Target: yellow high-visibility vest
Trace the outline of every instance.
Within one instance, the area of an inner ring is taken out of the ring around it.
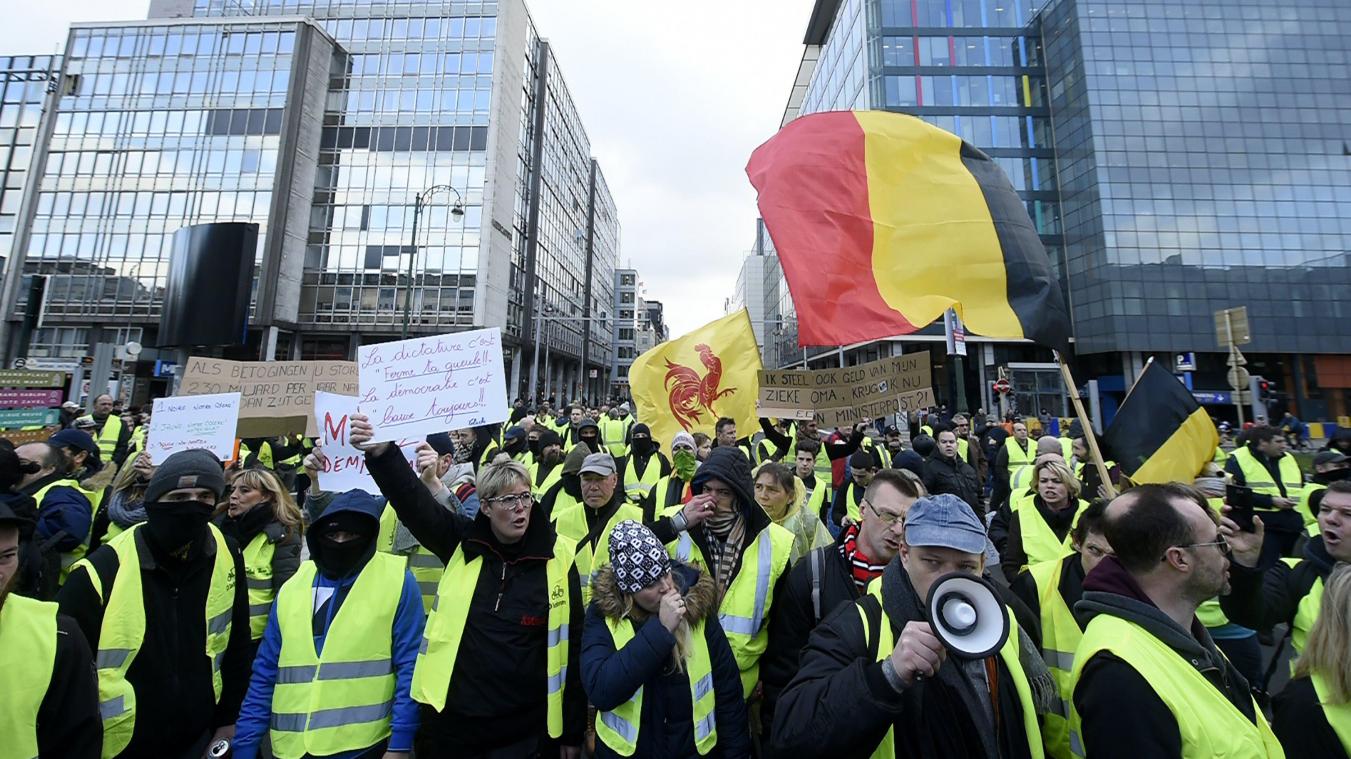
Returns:
[[[1043,716],[1042,737],[1047,755],[1056,759],[1067,759],[1071,756],[1069,736],[1071,677],[1075,652],[1083,633],[1059,589],[1065,559],[1031,564],[1027,570],[1035,583],[1039,602],[1042,633],[1042,655],[1057,685],[1057,694],[1052,709]]]
[[[1245,483],[1254,493],[1274,497],[1281,497],[1280,489],[1267,468],[1255,458],[1247,445],[1234,450],[1232,455],[1238,462],[1245,479]],[[1281,483],[1285,488],[1285,497],[1297,502],[1301,500],[1304,486],[1302,473],[1295,458],[1288,453],[1282,455],[1278,461]],[[1258,508],[1262,511],[1269,511],[1273,509]]]
[[[1298,602],[1295,615],[1290,624],[1291,643],[1296,653],[1302,653],[1306,644],[1310,630],[1318,617],[1325,588],[1325,584],[1323,578],[1317,578],[1303,598]],[[1283,558],[1280,560],[1293,569],[1305,560],[1295,558]]]
[[[648,494],[661,478],[661,461],[658,454],[654,452],[650,456],[641,478],[637,473],[634,457],[630,454],[625,462],[624,483],[626,495],[632,501],[639,501]]]
[[[1256,723],[1252,722],[1192,665],[1160,640],[1132,622],[1107,614],[1100,614],[1090,621],[1075,653],[1071,694],[1078,683],[1085,665],[1100,651],[1107,651],[1133,668],[1148,683],[1174,716],[1181,736],[1182,756],[1188,759],[1206,757],[1284,757],[1283,751],[1254,700],[1253,707]],[[1071,697],[1071,746],[1076,756],[1084,756],[1083,724]]]
[[[424,613],[430,613],[445,566],[437,556],[420,544],[406,558],[407,567],[417,583],[422,600]],[[377,551],[394,554],[394,537],[399,521],[394,510],[387,502],[381,514],[376,546]]]
[[[1019,471],[1025,468],[1030,470],[1034,466],[1036,455],[1035,447],[1029,440],[1028,447],[1025,451],[1019,444],[1016,437],[1010,436],[1005,440],[1004,447],[1007,453],[1007,466],[1011,487]]]
[[[1317,672],[1313,672],[1310,677],[1325,717],[1339,739],[1343,749],[1347,754],[1351,756],[1351,703],[1345,702],[1337,703],[1332,696],[1332,692],[1323,676]]]
[[[60,565],[59,584],[63,585],[74,565],[87,554],[92,537],[93,520],[95,509],[91,501],[90,514],[90,530],[82,536],[80,544],[69,551],[60,552]],[[67,487],[88,496],[87,492],[82,489],[77,481],[73,479],[60,479],[47,484],[34,493],[32,497],[39,511],[42,507],[43,501],[48,492],[57,487]]]
[[[441,581],[436,600],[426,623],[412,683],[412,697],[418,702],[430,705],[439,712],[444,709],[473,593],[483,566],[482,557],[466,560],[462,545],[453,554]],[[547,713],[547,732],[551,738],[561,737],[563,726],[563,701],[569,645],[569,625],[571,602],[567,579],[574,549],[568,540],[560,537],[555,540],[553,557],[547,562],[547,589],[549,601],[546,661]]]
[[[704,633],[704,622],[700,621],[690,627],[692,648],[685,665],[691,691],[695,746],[700,755],[707,755],[717,742],[714,684],[710,657]],[[639,687],[632,698],[612,711],[598,711],[595,727],[597,739],[620,756],[631,756],[636,752],[642,715],[643,688]],[[606,618],[616,651],[622,650],[635,636],[633,624],[629,619],[617,620]]]
[[[611,517],[602,530],[594,547],[584,540],[589,531],[585,510],[589,508],[583,503],[569,506],[554,512],[555,529],[558,535],[570,541],[575,547],[574,565],[577,569],[584,603],[590,603],[590,579],[595,570],[609,564],[609,539],[612,532],[619,523],[626,520],[643,522],[643,513],[641,507],[625,501]]]
[[[94,438],[100,450],[102,462],[111,462],[123,429],[122,421],[117,415],[109,414],[106,418],[102,429],[98,431]]]
[[[1030,685],[1019,659],[1020,645],[1019,628],[1011,610],[1006,607],[1005,611],[1009,618],[1010,632],[1007,640],[997,654],[1011,674],[1022,713],[1023,727],[1032,759],[1044,759],[1043,743]],[[882,603],[881,582],[869,583],[868,594],[876,597],[881,608],[880,624],[874,630],[862,605],[855,605],[862,622],[865,633],[865,647],[871,648],[871,640],[878,640],[876,661],[882,661],[890,656],[895,646],[895,639],[891,622]],[[894,727],[888,729],[882,741],[871,755],[872,759],[896,759]]]
[[[622,455],[625,447],[625,438],[629,425],[622,419],[617,419],[606,416],[600,420],[599,424],[601,435],[602,446],[609,451],[611,455],[617,458]]]
[[[118,755],[129,743],[134,731],[136,712],[136,693],[126,676],[143,643],[146,624],[143,596],[138,523],[107,543],[118,556],[118,567],[111,591],[106,595],[97,572],[85,558],[75,564],[87,573],[93,588],[103,603],[104,609],[95,661],[98,677],[100,710],[104,731],[102,755],[105,759]],[[220,665],[230,637],[236,584],[234,561],[224,537],[215,525],[207,524],[216,549],[205,608],[206,632],[204,652],[211,663],[214,697],[218,704],[222,693]]]
[[[256,641],[261,639],[276,595],[273,582],[272,562],[275,554],[276,545],[265,530],[254,537],[245,548],[243,552],[249,608],[251,638]]]
[[[759,659],[766,649],[768,640],[768,618],[772,604],[772,591],[780,576],[788,569],[794,536],[782,526],[771,523],[744,550],[740,570],[728,585],[719,609],[719,619],[740,670],[744,696],[749,697],[759,678]],[[669,554],[683,562],[693,564],[708,572],[709,564],[686,530],[667,547]],[[682,508],[673,506],[668,515]]]
[[[57,637],[57,603],[42,602],[12,593],[6,598],[0,620],[0,665],[11,685],[0,704],[0,756],[25,759],[39,756],[37,737],[38,713],[54,672]]]
[[[316,653],[312,625],[316,565],[311,561],[304,562],[277,597],[277,617],[281,643],[271,705],[270,737],[273,754],[280,759],[299,759],[307,755],[325,756],[372,747],[390,735],[396,680],[392,649],[392,628],[401,597],[406,568],[398,556],[376,552],[361,570],[328,629],[322,653]]]
[[[1068,532],[1063,540],[1057,538],[1054,532],[1036,507],[1034,499],[1025,499],[1014,506],[1018,514],[1022,546],[1028,562],[1020,570],[1032,564],[1060,559],[1073,553],[1071,533]],[[1071,531],[1090,504],[1080,498],[1077,503],[1076,510],[1072,522]]]

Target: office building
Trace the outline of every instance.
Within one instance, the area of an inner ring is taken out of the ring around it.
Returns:
[[[1334,0],[1165,2],[1146,0],[817,0],[808,26],[804,55],[782,120],[833,109],[885,109],[913,114],[959,135],[997,160],[1027,204],[1070,308],[1082,383],[1089,380],[1098,418],[1107,420],[1148,358],[1173,362],[1179,353],[1195,353],[1197,368],[1186,380],[1219,418],[1235,414],[1225,378],[1225,354],[1215,340],[1214,311],[1246,305],[1254,327],[1248,369],[1276,382],[1271,405],[1251,409],[1276,415],[1290,406],[1304,419],[1343,416],[1351,406],[1351,341],[1337,294],[1351,284],[1346,257],[1351,244],[1351,178],[1345,126],[1351,116],[1351,85],[1345,8]],[[999,369],[1009,372],[1019,410],[1069,411],[1048,350],[969,334],[967,397],[991,410],[990,383]],[[929,344],[942,370],[941,324],[908,337],[845,348],[850,362]],[[783,328],[779,365],[792,365],[797,336],[785,285],[778,304]],[[803,351],[804,363],[828,364],[834,348]],[[939,400],[951,400],[951,388],[938,385]]]
[[[28,274],[54,275],[43,329],[88,328],[111,315],[153,347],[172,233],[181,226],[211,221],[251,221],[261,225],[250,325],[245,341],[224,351],[238,358],[351,358],[359,344],[399,338],[407,314],[411,336],[494,326],[502,330],[505,364],[514,395],[529,395],[532,374],[539,394],[579,395],[604,388],[613,353],[608,312],[619,245],[619,216],[551,47],[537,32],[521,0],[427,5],[307,0],[153,0],[148,21],[73,26],[46,145],[40,146],[43,175],[26,231],[24,274],[7,279],[6,315],[11,323],[24,312],[23,285]],[[83,356],[94,343],[124,339],[96,329],[71,351]],[[534,363],[535,326],[540,327],[541,359]]]
[[[0,56],[0,268],[8,261],[23,198],[23,191],[29,176],[29,169],[48,92],[60,66],[60,57],[40,54],[36,56]]]

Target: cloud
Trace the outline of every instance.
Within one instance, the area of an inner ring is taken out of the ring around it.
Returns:
[[[550,40],[617,204],[622,227],[621,260],[639,269],[651,298],[663,301],[673,335],[684,333],[722,314],[724,300],[732,295],[742,258],[753,244],[756,214],[755,195],[743,171],[752,150],[776,132],[802,52],[802,39],[813,0],[740,0],[736,2],[663,4],[596,0],[526,0],[538,32]],[[8,2],[6,25],[0,26],[0,51],[7,53],[51,53],[64,42],[69,22],[145,18],[149,0],[62,0],[45,4]]]

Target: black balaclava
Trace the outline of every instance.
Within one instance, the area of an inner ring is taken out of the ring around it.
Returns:
[[[197,501],[165,502],[146,502],[146,527],[147,538],[166,554],[173,555],[185,548],[193,545],[206,535],[208,522],[214,510],[213,506]]]
[[[541,447],[539,438],[537,437],[533,439],[527,438],[527,447],[532,456],[537,457],[540,455]]]
[[[633,426],[631,434],[631,447],[633,454],[646,457],[656,449],[651,437],[650,429],[646,424],[638,423]]]
[[[374,537],[370,516],[357,512],[343,511],[321,519],[317,529],[321,551],[315,558],[320,569],[331,578],[345,577],[360,569],[369,557]],[[335,531],[343,531],[360,535],[360,537],[342,542],[333,541],[330,536]]]
[[[527,439],[523,436],[519,436],[505,441],[504,450],[507,454],[513,457],[522,453],[527,449]]]

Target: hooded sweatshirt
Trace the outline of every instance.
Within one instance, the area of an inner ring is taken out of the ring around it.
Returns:
[[[1098,652],[1085,664],[1073,695],[1075,708],[1082,718],[1085,755],[1097,758],[1179,757],[1183,746],[1177,720],[1147,680],[1131,666],[1109,652]],[[1138,583],[1114,557],[1106,557],[1084,578],[1082,599],[1074,606],[1074,615],[1085,629],[1094,617],[1104,613],[1137,624],[1185,659],[1251,722],[1256,718],[1248,683],[1233,665],[1219,652],[1205,627],[1193,616],[1190,630],[1183,629],[1155,605]],[[1130,713],[1130,720],[1120,719],[1123,713]]]
[[[365,550],[356,569],[336,576],[325,559],[325,547],[317,528],[305,536],[311,559],[319,570],[314,574],[312,620],[315,649],[321,656],[326,638],[334,619],[361,571],[375,553],[383,500],[360,491],[350,491],[336,497],[321,516],[318,523],[336,514],[349,513],[360,515],[368,526],[369,536]],[[414,666],[423,631],[424,619],[420,591],[410,572],[405,571],[393,625],[389,633],[392,637],[391,651],[396,674],[396,682],[388,751],[411,751],[415,734],[419,725],[419,707],[410,694]],[[282,640],[274,603],[254,664],[253,676],[238,718],[232,756],[236,759],[252,759],[257,755],[259,743],[268,732]],[[366,748],[329,756],[335,759],[347,759],[361,755]]]

